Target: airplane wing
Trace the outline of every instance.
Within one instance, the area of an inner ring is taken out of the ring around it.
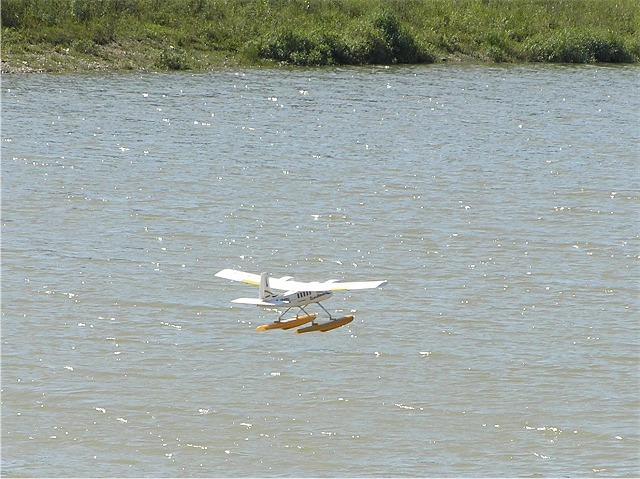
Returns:
[[[283,280],[276,278],[269,278],[269,284],[272,288],[293,291],[327,291],[354,290],[373,289],[388,283],[385,281],[340,282],[335,280],[331,280],[323,282],[302,282],[289,279]]]
[[[303,291],[327,291],[354,290],[373,289],[385,285],[387,280],[377,281],[343,282],[336,280],[330,280],[323,282],[305,282],[295,281],[289,276],[279,278],[269,277],[269,288],[277,290],[290,292]],[[254,285],[259,286],[260,282],[260,275],[229,269],[225,269],[215,274],[215,276]]]

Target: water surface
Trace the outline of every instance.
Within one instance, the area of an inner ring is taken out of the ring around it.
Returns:
[[[423,67],[224,71],[205,74],[54,75],[2,76],[2,474],[9,476],[374,476],[639,476],[639,465],[638,180],[639,71],[636,67],[450,66]],[[276,313],[229,303],[232,298],[256,294],[254,288],[213,277],[214,272],[227,267],[306,280],[389,280],[387,287],[375,292],[338,293],[324,305],[338,313],[355,312],[355,322],[329,333],[256,332],[254,327],[273,320]]]

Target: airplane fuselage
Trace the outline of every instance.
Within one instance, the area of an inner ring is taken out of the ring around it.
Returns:
[[[276,307],[285,307],[287,308],[304,306],[313,303],[318,303],[331,297],[333,293],[330,291],[298,291],[286,294],[273,294],[269,296],[265,296],[264,301],[271,303]]]

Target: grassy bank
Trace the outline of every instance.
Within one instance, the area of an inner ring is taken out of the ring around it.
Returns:
[[[2,67],[3,71],[151,70],[205,70],[226,65],[257,65],[279,63],[298,65],[425,63],[453,60],[500,62],[561,62],[584,63],[601,62],[624,63],[640,61],[640,7],[637,0],[142,0],[2,0]]]

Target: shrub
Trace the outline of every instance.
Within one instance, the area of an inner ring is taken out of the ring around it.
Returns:
[[[310,36],[290,30],[283,30],[269,33],[259,42],[258,51],[258,56],[265,58],[297,65],[326,65],[333,64],[333,55],[330,47],[321,34]]]
[[[170,46],[162,51],[159,56],[158,61],[156,62],[159,67],[172,70],[190,70],[190,65],[187,56],[183,51]]]
[[[391,13],[384,12],[373,21],[374,28],[379,31],[381,35],[387,50],[385,56],[390,55],[392,63],[416,63],[419,54],[415,42],[411,36],[402,29],[397,19]]]
[[[3,28],[19,28],[23,25],[23,20],[26,8],[25,2],[20,0],[3,0],[0,10],[0,17]]]
[[[413,38],[402,30],[398,21],[390,13],[383,13],[373,18],[362,20],[345,40],[345,36],[318,30],[307,33],[286,29],[268,33],[258,40],[256,50],[259,57],[297,65],[365,64],[417,63],[421,59],[429,60],[433,58],[429,53],[421,55]],[[249,46],[245,51],[252,51]]]
[[[72,46],[74,50],[80,53],[95,56],[99,55],[99,50],[95,43],[82,39],[78,39],[73,42]]]
[[[604,32],[600,30],[573,30],[565,29],[548,35],[538,34],[527,40],[524,44],[526,60],[571,63],[583,63],[606,62],[613,63],[630,62],[634,61],[634,56],[617,37],[613,32]]]

